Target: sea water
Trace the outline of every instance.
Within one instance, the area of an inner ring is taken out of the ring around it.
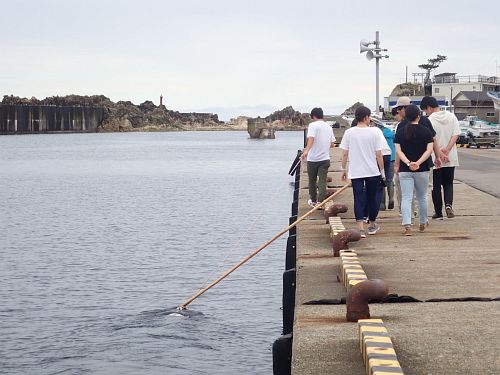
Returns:
[[[302,132],[279,132],[275,140],[249,140],[246,132],[182,132],[174,133],[61,134],[0,136],[0,348],[0,374],[267,374],[272,372],[271,343],[282,334],[281,303],[286,235],[277,240],[244,266],[190,305],[186,313],[176,313],[174,308],[288,225],[293,189],[288,169],[302,143]]]

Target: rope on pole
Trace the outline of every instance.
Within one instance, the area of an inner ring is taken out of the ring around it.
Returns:
[[[322,207],[328,202],[338,195],[350,186],[348,183],[341,188],[333,194],[299,218],[293,223],[288,226],[258,248],[250,254],[228,270],[222,275],[206,287],[200,290],[182,304],[178,306],[177,310],[182,310],[186,309],[188,305],[203,294],[221,281],[228,276],[238,268],[256,255],[266,247],[289,230],[297,225],[306,218],[314,212]]]

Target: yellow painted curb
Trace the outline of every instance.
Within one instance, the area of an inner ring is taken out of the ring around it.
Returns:
[[[404,374],[401,367],[388,332],[381,319],[364,319],[358,321],[360,350],[366,367],[366,375],[385,375]]]
[[[329,217],[330,233],[330,237],[333,239],[335,235],[345,230],[345,229],[344,225],[343,225],[340,217]]]
[[[359,260],[355,251],[351,250],[340,250],[341,265],[342,275],[342,280],[344,285],[348,290],[355,285],[363,281],[368,279],[366,274]]]

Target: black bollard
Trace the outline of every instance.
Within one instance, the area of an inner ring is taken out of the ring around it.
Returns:
[[[288,334],[280,337],[274,342],[272,347],[273,357],[273,375],[291,375],[291,364],[292,352],[293,334]]]
[[[296,269],[294,268],[287,270],[283,273],[283,294],[282,303],[283,325],[283,334],[293,333],[293,326],[295,303],[296,277]]]
[[[293,235],[288,237],[287,242],[286,254],[285,265],[285,270],[288,270],[296,267],[296,235]]]
[[[297,187],[294,191],[293,197],[293,201],[295,201],[299,199],[299,193],[300,189],[298,188]]]

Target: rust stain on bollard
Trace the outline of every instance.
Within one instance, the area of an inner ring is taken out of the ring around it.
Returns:
[[[350,242],[359,241],[361,238],[361,233],[357,230],[352,229],[348,230],[345,230],[335,235],[332,240],[332,245],[334,257],[340,257],[340,250],[348,249],[348,243]]]
[[[388,295],[388,288],[385,282],[379,279],[375,279],[371,280],[365,280],[355,285],[349,290],[346,301],[347,310],[346,317],[347,321],[352,322],[356,322],[360,319],[370,319],[370,313],[368,304],[370,300],[382,299]]]

